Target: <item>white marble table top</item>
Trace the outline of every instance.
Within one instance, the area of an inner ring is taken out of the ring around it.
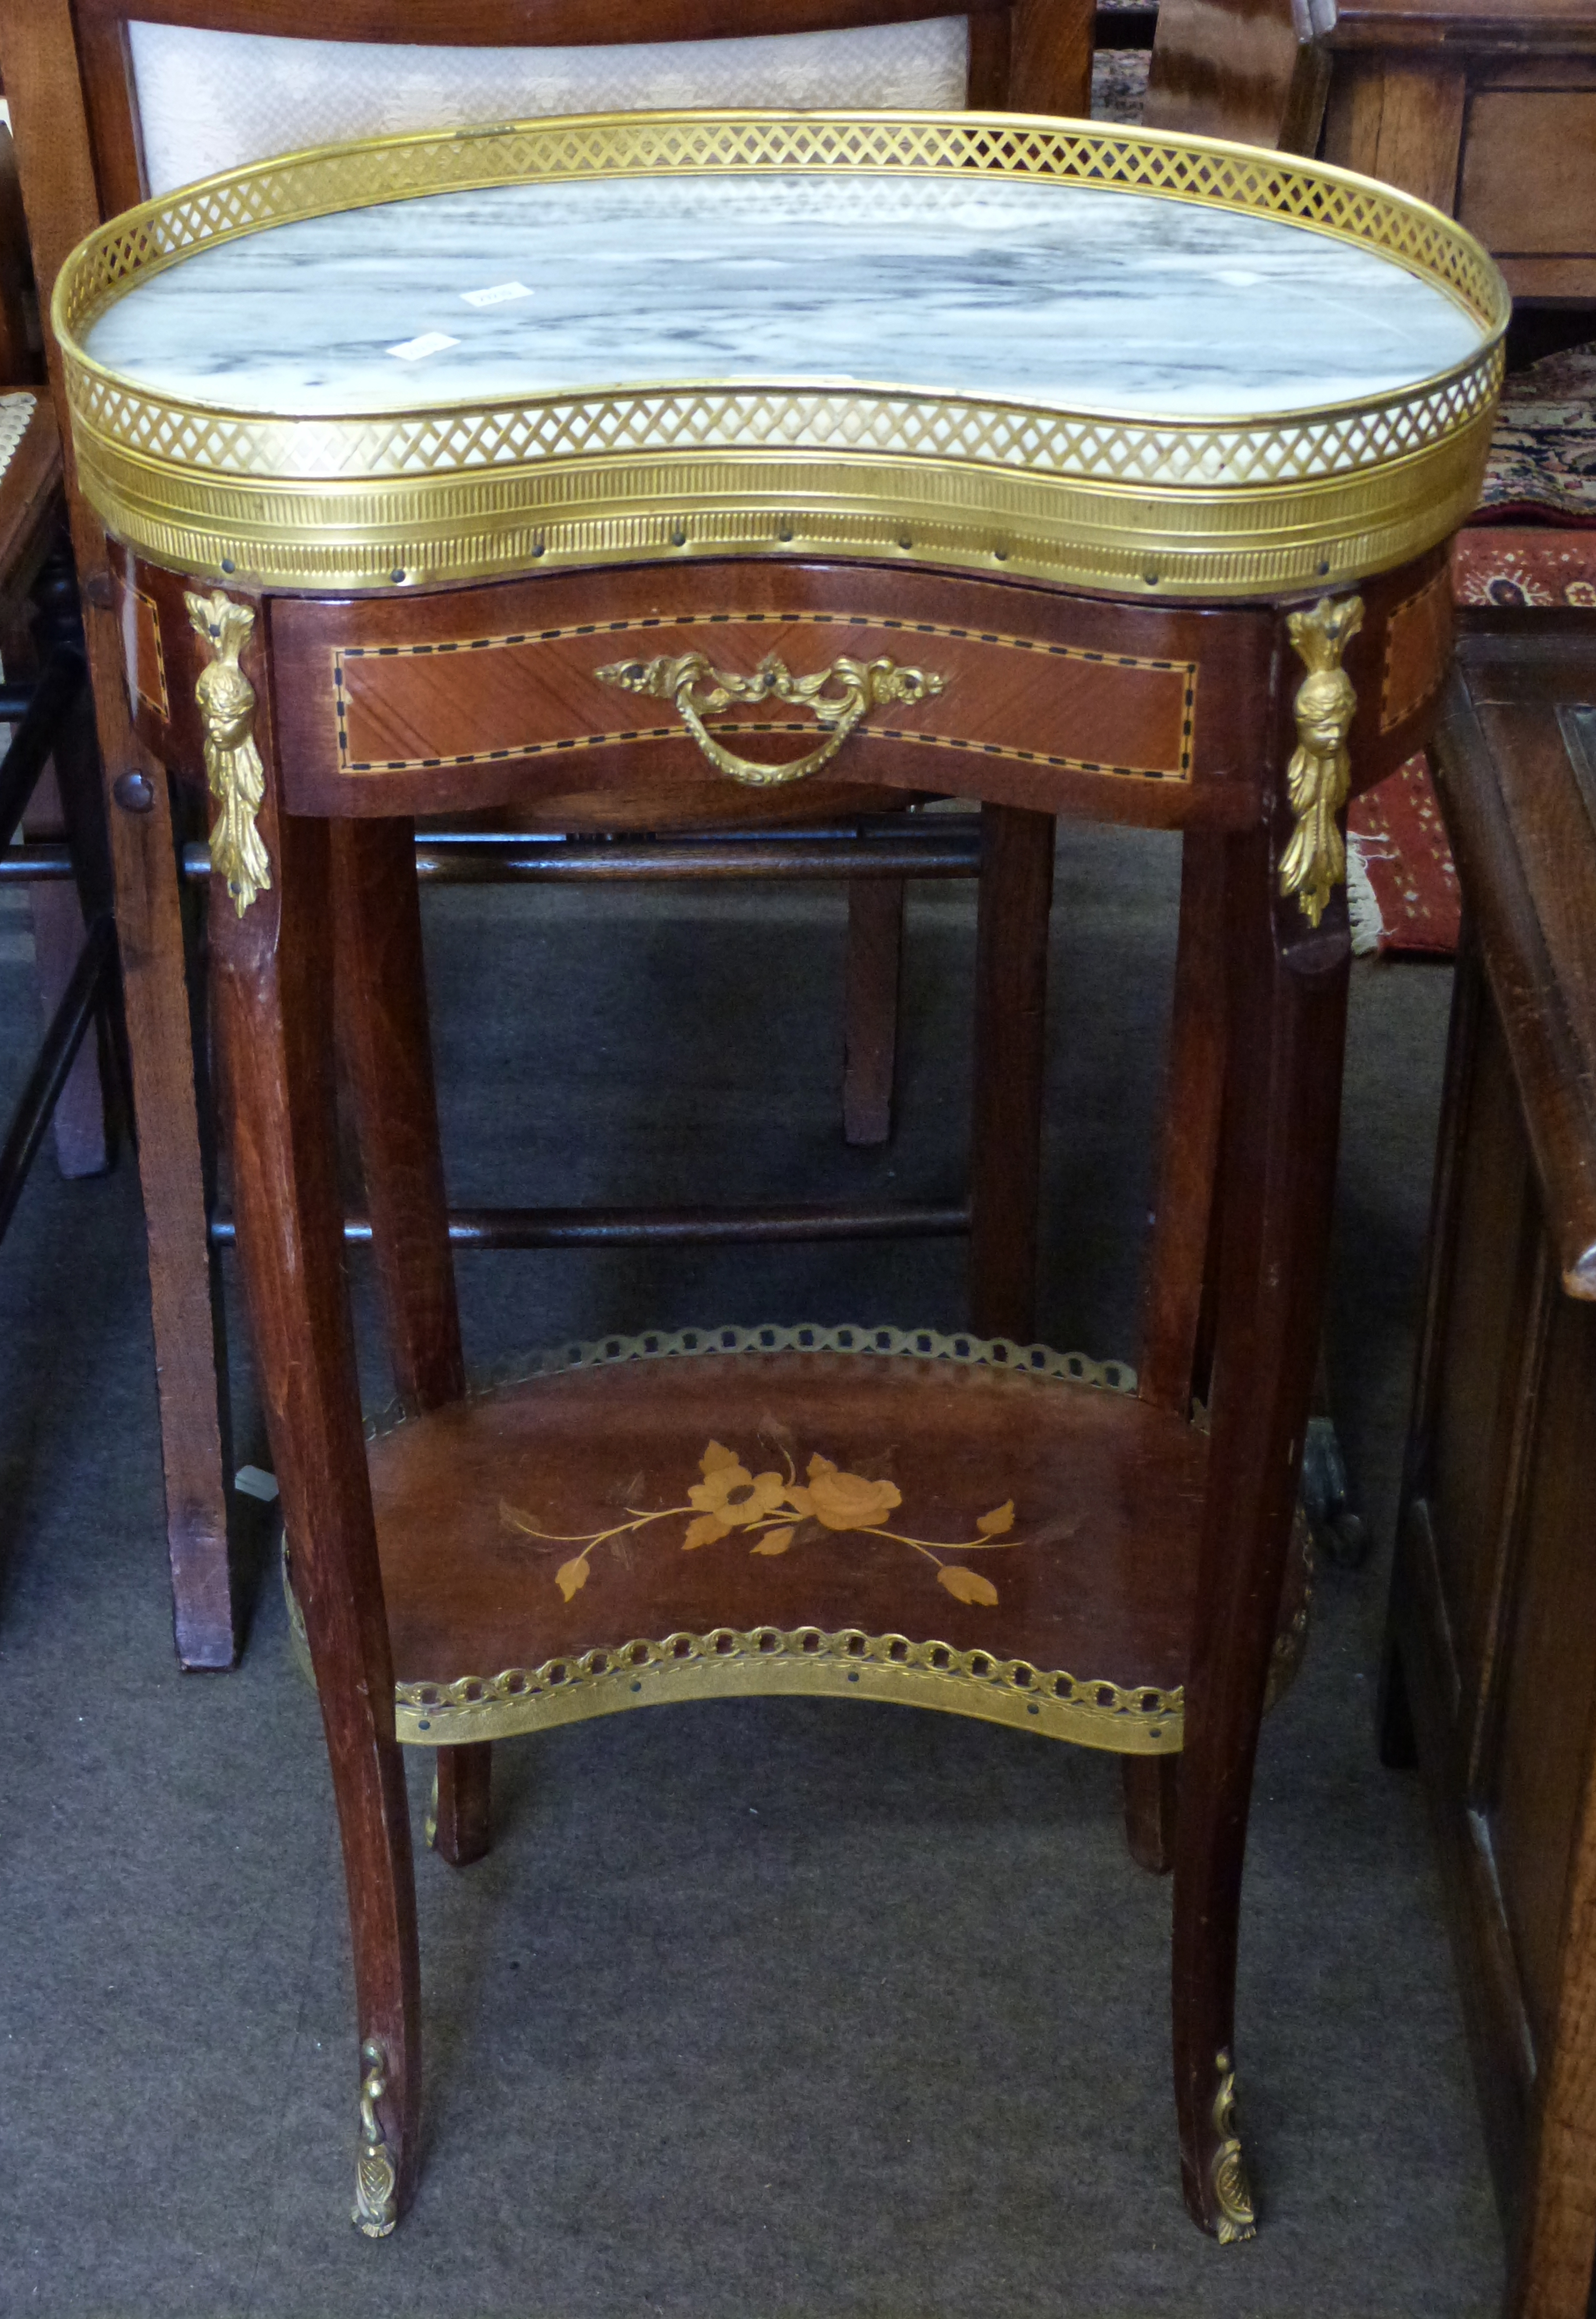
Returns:
[[[520,185],[433,195],[272,227],[198,252],[134,286],[88,329],[85,351],[130,382],[202,405],[288,417],[376,412],[645,383],[847,381],[1120,415],[1217,419],[1309,409],[1399,391],[1469,358],[1482,345],[1481,327],[1443,292],[1379,254],[1279,221],[1154,196],[1072,185],[835,173],[816,176],[691,174]]]

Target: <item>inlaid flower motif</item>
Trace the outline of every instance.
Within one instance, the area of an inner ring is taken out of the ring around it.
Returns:
[[[807,1463],[808,1485],[786,1488],[786,1503],[796,1512],[813,1515],[829,1530],[839,1532],[873,1528],[903,1502],[900,1491],[891,1482],[870,1479],[838,1468],[835,1463],[816,1453]]]
[[[933,1564],[939,1584],[960,1603],[989,1607],[998,1602],[997,1586],[983,1573],[946,1557],[995,1550],[1023,1543],[1007,1537],[1015,1518],[1012,1498],[977,1518],[975,1538],[957,1541],[924,1539],[887,1529],[883,1520],[904,1502],[896,1483],[849,1471],[817,1451],[808,1460],[806,1484],[798,1484],[788,1431],[772,1419],[766,1421],[788,1467],[785,1478],[771,1469],[754,1473],[735,1451],[712,1439],[699,1458],[700,1480],[688,1486],[688,1503],[648,1511],[627,1506],[628,1520],[595,1533],[571,1535],[543,1531],[526,1512],[500,1502],[500,1514],[506,1526],[542,1543],[574,1545],[581,1549],[554,1570],[554,1582],[568,1603],[588,1584],[595,1548],[620,1540],[670,1517],[691,1516],[681,1543],[684,1552],[718,1544],[740,1531],[752,1537],[750,1554],[773,1559],[803,1544],[810,1520],[824,1533],[864,1535],[910,1549]]]
[[[688,1499],[699,1514],[682,1541],[687,1549],[717,1542],[736,1528],[746,1528],[764,1520],[782,1504],[788,1487],[781,1475],[771,1470],[753,1475],[732,1451],[711,1440],[699,1463],[704,1480],[689,1487]]]

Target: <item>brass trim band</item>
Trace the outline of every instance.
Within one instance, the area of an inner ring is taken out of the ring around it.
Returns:
[[[369,141],[253,165],[145,204],[86,239],[60,273],[54,301],[83,488],[108,526],[153,562],[248,586],[338,590],[473,579],[555,565],[667,559],[678,553],[853,554],[973,568],[1144,597],[1268,595],[1346,582],[1407,560],[1447,536],[1475,503],[1501,370],[1508,293],[1491,260],[1465,231],[1426,205],[1341,170],[1217,141],[1000,115],[698,114],[599,116]],[[1462,304],[1482,329],[1474,356],[1408,389],[1348,405],[1224,421],[1089,414],[869,386],[666,384],[354,417],[290,418],[199,406],[137,389],[86,355],[79,336],[113,299],[195,249],[275,222],[455,188],[665,169],[986,176],[1082,184],[1267,215],[1382,251]]]
[[[444,1684],[395,1684],[396,1735],[403,1745],[438,1746],[502,1737],[637,1707],[715,1697],[798,1695],[870,1699],[960,1713],[1117,1753],[1177,1753],[1185,1733],[1182,1692],[1081,1680],[1018,1661],[896,1635],[763,1627],[746,1631],[721,1628],[704,1635],[681,1633],[552,1660],[541,1667]]]

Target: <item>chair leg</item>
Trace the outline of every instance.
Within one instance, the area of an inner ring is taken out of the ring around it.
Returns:
[[[80,1048],[55,1107],[50,1127],[57,1165],[63,1178],[77,1179],[104,1174],[112,1164],[112,1143],[98,1042],[92,1030]],[[63,997],[82,950],[86,922],[76,892],[68,884],[41,883],[32,888],[29,902],[37,988],[42,1022],[47,1025]],[[34,815],[24,817],[24,835],[40,834]]]
[[[85,608],[96,721],[109,788],[108,821],[126,1027],[138,1130],[138,1159],[146,1225],[176,1648],[185,1668],[224,1669],[237,1657],[229,1564],[227,1480],[230,1447],[220,1276],[207,1231],[205,1160],[202,1143],[181,903],[167,776],[140,744],[129,724],[120,635],[113,614]]]
[[[1055,823],[1051,816],[1025,809],[983,806],[978,899],[970,1176],[971,1228],[969,1259],[971,1326],[978,1335],[1028,1342],[1034,1337],[1049,924],[1052,892]]]
[[[490,1742],[477,1742],[441,1747],[437,1750],[436,1796],[432,1817],[431,1845],[439,1857],[458,1869],[467,1866],[487,1855],[491,1843],[491,1796],[492,1748]]]
[[[45,766],[22,823],[25,836],[68,837],[74,862],[74,885],[36,884],[29,889],[36,978],[45,1023],[54,1015],[76,969],[86,926],[112,902],[109,849],[104,829],[105,809],[91,715],[74,716],[58,738],[53,763]],[[86,1039],[58,1099],[50,1126],[58,1166],[68,1179],[97,1175],[114,1164],[116,1122],[110,1100],[112,1058],[100,1037]],[[65,539],[59,536],[34,584],[31,637],[14,653],[8,638],[7,668],[13,675],[32,675],[57,644],[81,642],[82,627],[75,573]]]
[[[402,1756],[395,1737],[392,1668],[363,1437],[352,1330],[344,1278],[341,1206],[337,1181],[328,995],[331,978],[329,850],[325,825],[277,817],[268,796],[259,823],[274,880],[239,916],[221,879],[212,881],[211,944],[218,1027],[226,1045],[238,1232],[296,1591],[304,1617],[328,1742],[348,1888],[360,2050],[359,2134],[354,2220],[367,2235],[386,2235],[413,2193],[419,2094],[419,1978],[410,1841]]]
[[[906,882],[905,879],[854,879],[849,882],[845,1004],[845,1054],[843,1098],[844,1139],[850,1146],[873,1146],[888,1142],[892,1132],[894,1084],[899,1012]]]
[[[1128,1847],[1136,1863],[1153,1874],[1168,1874],[1173,1864],[1177,1823],[1180,1755],[1173,1754],[1150,1756],[1127,1755],[1121,1757],[1124,1822]]]
[[[1349,944],[1341,909],[1312,934],[1293,904],[1270,904],[1270,853],[1262,835],[1233,841],[1231,889],[1230,1029],[1211,1443],[1176,1851],[1172,1990],[1177,2094],[1186,2200],[1195,2221],[1223,2242],[1252,2236],[1255,2219],[1235,2124],[1234,1980],[1240,1886],[1253,1768],[1313,1376],[1338,1127]]]

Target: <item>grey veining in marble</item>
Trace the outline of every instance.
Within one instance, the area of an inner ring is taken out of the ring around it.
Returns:
[[[88,353],[132,381],[203,404],[290,415],[371,411],[658,382],[850,380],[1120,413],[1222,417],[1310,408],[1402,388],[1465,359],[1479,347],[1479,329],[1447,295],[1378,255],[1280,221],[1141,195],[1043,185],[836,176],[690,176],[522,185],[433,196],[276,227],[196,254],[131,291],[88,332]],[[473,304],[467,293],[511,283],[530,294]]]

